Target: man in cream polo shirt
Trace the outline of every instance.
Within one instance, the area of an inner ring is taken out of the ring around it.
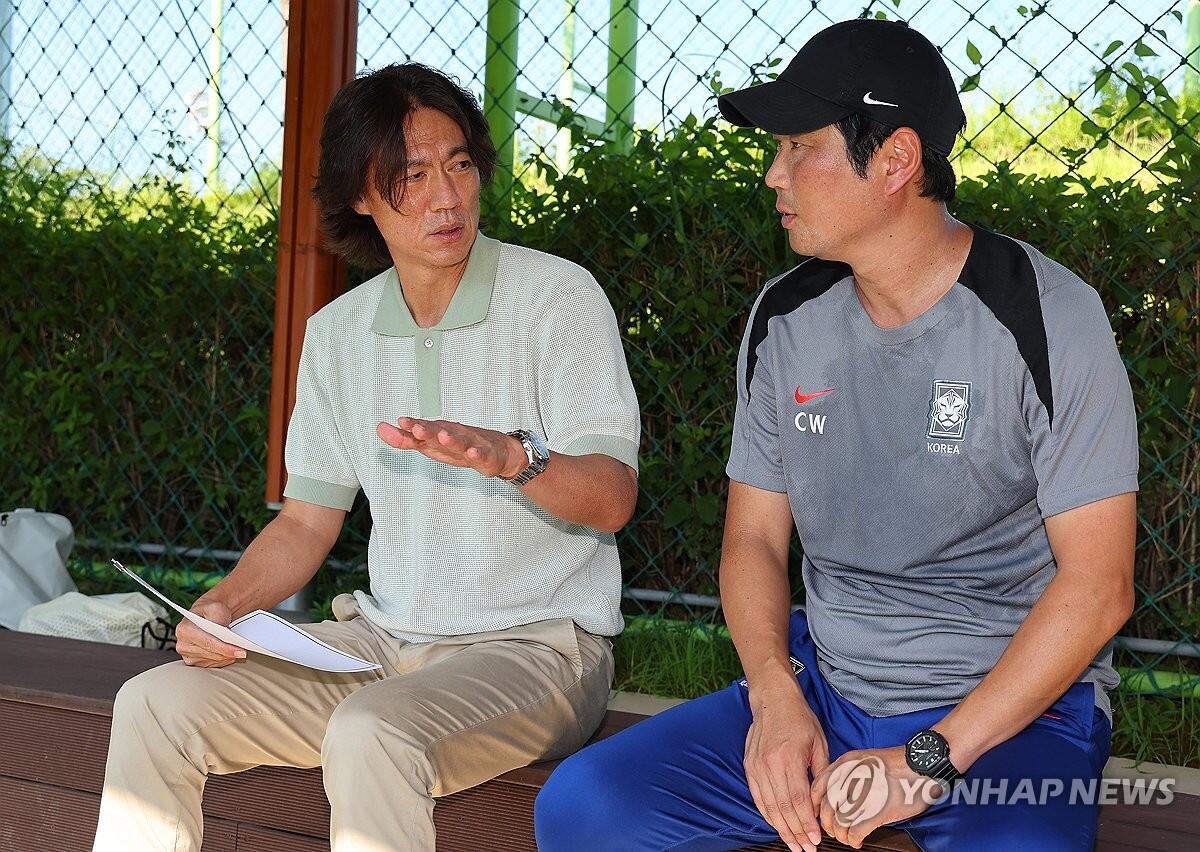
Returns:
[[[433,69],[411,64],[383,68],[349,83],[326,113],[316,194],[329,247],[359,266],[390,268],[321,309],[307,324],[285,454],[288,473],[284,508],[253,541],[232,573],[194,605],[194,611],[223,624],[251,610],[273,606],[303,586],[324,562],[360,489],[368,499],[373,522],[368,557],[370,588],[334,599],[337,621],[305,626],[323,641],[381,664],[382,670],[358,674],[321,673],[227,646],[184,622],[177,630],[182,659],[131,679],[117,695],[95,850],[199,850],[202,838],[201,797],[206,776],[264,765],[321,766],[331,809],[331,844],[335,852],[434,849],[433,800],[529,763],[570,754],[591,736],[604,714],[613,670],[610,637],[620,632],[620,568],[613,535],[632,515],[637,493],[638,411],[611,305],[591,274],[571,262],[489,238],[478,232],[480,188],[496,162],[485,121],[473,96]]]
[[[565,616],[589,632],[609,636],[621,631],[619,563],[613,535],[574,528],[522,497],[510,482],[412,452],[397,452],[375,427],[409,411],[426,420],[473,423],[501,434],[536,425],[554,452],[575,457],[598,453],[637,469],[638,414],[611,307],[590,273],[561,259],[480,235],[476,237],[462,278],[443,319],[429,329],[418,326],[404,302],[394,267],[334,302],[309,320],[287,448],[287,497],[348,511],[361,485],[370,502],[373,521],[368,560],[372,592],[354,592],[363,614],[398,638],[421,642]],[[430,570],[451,560],[453,571]]]

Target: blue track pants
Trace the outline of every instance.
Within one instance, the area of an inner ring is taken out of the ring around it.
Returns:
[[[755,807],[745,779],[742,754],[751,718],[746,687],[739,681],[720,691],[676,706],[571,756],[557,768],[536,800],[536,835],[541,852],[639,852],[643,850],[729,850],[779,839]],[[988,779],[982,803],[942,799],[917,817],[898,823],[924,851],[969,850],[973,852],[1087,850],[1094,848],[1098,806],[1068,794],[1073,788],[1099,778],[1109,753],[1111,730],[1107,717],[1095,706],[1092,683],[1076,683],[1047,712],[1020,733],[986,753],[968,770],[969,779]],[[790,621],[790,653],[804,665],[797,678],[827,737],[831,762],[848,750],[900,746],[917,731],[935,724],[953,707],[947,706],[886,717],[873,717],[842,697],[820,674],[803,612],[796,612]],[[1000,796],[1001,783],[1011,794],[1027,777],[1038,792],[1046,779],[1060,779],[1065,792],[1040,804]]]

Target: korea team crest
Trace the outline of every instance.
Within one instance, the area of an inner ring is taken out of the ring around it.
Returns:
[[[955,440],[963,440],[969,416],[971,383],[967,382],[945,381],[935,381],[930,406],[928,437]]]

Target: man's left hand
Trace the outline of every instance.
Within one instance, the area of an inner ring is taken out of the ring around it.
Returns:
[[[850,751],[840,757],[815,778],[810,792],[824,831],[843,843],[857,849],[871,832],[880,826],[897,822],[921,814],[943,794],[944,788],[935,781],[915,772],[908,766],[904,747]]]
[[[377,424],[377,435],[390,446],[399,449],[417,451],[432,459],[452,466],[473,469],[486,477],[502,476],[513,478],[528,466],[528,458],[520,442],[505,433],[443,420],[430,420],[402,417],[394,425],[384,422]]]

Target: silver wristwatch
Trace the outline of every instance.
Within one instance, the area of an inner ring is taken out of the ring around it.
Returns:
[[[522,487],[546,469],[550,460],[550,453],[544,441],[540,438],[527,430],[520,429],[515,431],[506,433],[520,441],[525,450],[528,461],[528,466],[514,477],[499,477]]]

